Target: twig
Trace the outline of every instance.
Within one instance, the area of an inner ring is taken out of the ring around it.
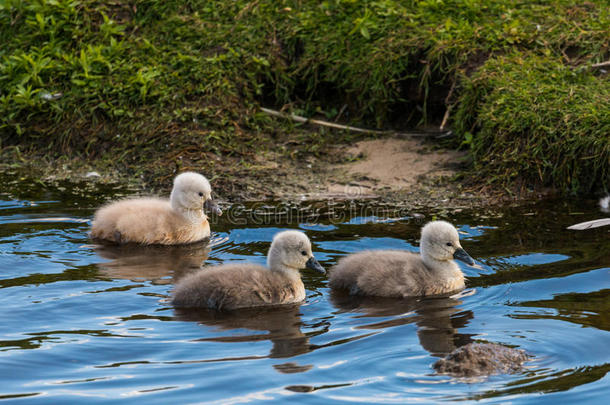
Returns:
[[[610,66],[610,60],[608,61],[607,61],[591,65],[592,68],[599,68],[603,67]]]
[[[332,128],[373,135],[390,135],[407,137],[412,138],[427,138],[431,137],[436,138],[445,138],[453,135],[452,131],[445,131],[440,133],[436,132],[428,132],[424,131],[412,132],[399,132],[391,130],[374,130],[338,124],[326,121],[314,119],[311,119],[293,114],[288,114],[278,111],[262,107],[261,106],[261,111],[270,115],[278,117],[292,120],[296,122],[318,125]]]
[[[443,131],[449,118],[452,107],[453,106],[448,106],[444,115],[443,119],[439,128],[440,131]]]
[[[311,119],[293,114],[287,114],[274,110],[262,107],[261,106],[261,111],[273,116],[290,119],[296,122],[313,124],[338,129],[346,130],[354,132],[378,135],[385,135],[394,134],[396,131],[384,131],[367,129],[344,125],[334,123],[326,121],[314,119]]]
[[[335,118],[335,122],[337,122],[345,111],[347,109],[348,105],[346,104],[344,104]]]
[[[440,131],[444,131],[446,125],[450,115],[453,105],[449,103],[452,96],[455,88],[456,86],[457,80],[454,80],[449,91],[447,96],[445,100],[445,105],[447,105],[447,108],[442,121],[440,127],[439,126]]]

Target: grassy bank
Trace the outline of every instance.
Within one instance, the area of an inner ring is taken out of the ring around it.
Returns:
[[[490,183],[518,186],[537,184],[554,187],[570,193],[577,193],[610,187],[610,80],[592,75],[587,70],[570,68],[554,57],[513,54],[509,56],[490,59],[472,77],[465,79],[456,118],[459,133],[463,134],[471,147],[479,173]]]
[[[453,144],[471,147],[477,181],[510,187],[551,186],[565,192],[585,193],[608,187],[610,170],[609,145],[610,100],[607,74],[590,66],[610,58],[610,15],[606,1],[591,1],[576,5],[569,1],[442,1],[438,0],[416,1],[180,1],[8,0],[0,4],[0,37],[11,38],[0,47],[0,133],[5,151],[19,146],[21,153],[95,161],[97,165],[163,180],[177,170],[189,168],[223,176],[224,181],[238,184],[244,173],[266,175],[260,157],[270,153],[276,159],[326,153],[328,146],[347,139],[347,134],[307,131],[259,113],[260,104],[367,126],[404,128],[439,123],[449,108],[449,123],[458,135]]]

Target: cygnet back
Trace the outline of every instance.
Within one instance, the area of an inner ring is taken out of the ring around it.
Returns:
[[[458,233],[452,225],[443,221],[433,221],[422,229],[421,254],[396,250],[379,250],[365,251],[349,255],[343,258],[332,268],[329,278],[329,287],[336,289],[346,289],[352,294],[391,297],[401,297],[435,295],[444,294],[465,288],[464,275],[453,259],[463,260],[470,264],[474,264],[473,260],[460,246]]]

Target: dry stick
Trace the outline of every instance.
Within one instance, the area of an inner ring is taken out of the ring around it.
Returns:
[[[335,122],[337,122],[345,111],[347,109],[348,105],[346,104],[344,104],[337,115],[335,119]]]
[[[338,124],[326,121],[314,119],[311,119],[293,114],[288,114],[278,111],[262,107],[261,106],[261,111],[270,115],[282,118],[290,119],[296,122],[313,124],[332,128],[367,134],[380,135],[399,135],[413,137],[437,136],[436,134],[432,135],[424,133],[403,133],[390,130],[383,131],[379,130],[373,130]]]
[[[296,122],[307,123],[323,126],[355,132],[379,135],[385,135],[394,133],[394,131],[386,131],[372,130],[349,126],[343,125],[321,120],[311,119],[300,116],[293,114],[286,114],[278,111],[265,108],[261,107],[261,111],[271,115],[283,118],[289,118]]]
[[[608,61],[607,61],[591,65],[592,68],[599,68],[603,67],[610,66],[610,60]]]
[[[453,106],[448,106],[445,113],[443,117],[443,119],[439,128],[440,131],[443,131],[447,122],[449,118],[452,107]]]
[[[442,121],[440,127],[439,126],[440,131],[444,131],[446,125],[450,115],[453,105],[449,104],[449,102],[453,94],[454,90],[456,86],[457,80],[454,80],[449,91],[447,96],[445,100],[445,104],[447,105],[447,108]]]

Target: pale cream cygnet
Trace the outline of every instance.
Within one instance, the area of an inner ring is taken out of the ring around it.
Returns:
[[[325,274],[324,268],[314,258],[310,241],[304,233],[297,231],[283,231],[274,236],[267,258],[267,268],[256,264],[239,263],[205,267],[196,273],[186,276],[176,284],[173,295],[172,304],[177,307],[202,307],[223,310],[270,305],[297,303],[305,300],[305,289],[299,273],[300,269],[309,268]]]
[[[160,244],[167,245],[186,244],[202,240],[210,236],[210,229],[208,218],[204,212],[204,207],[221,216],[222,212],[212,200],[210,184],[204,176],[193,172],[185,172],[175,178],[169,200],[156,198],[140,198],[126,199],[111,203],[101,208],[95,213],[90,234],[92,238],[118,243]]]
[[[425,225],[421,233],[420,254],[398,250],[370,250],[349,255],[341,259],[330,271],[329,286],[335,289],[347,289],[350,294],[391,297],[426,296],[444,294],[465,288],[464,275],[454,260],[455,258],[473,266],[474,261],[461,246],[456,228],[447,221],[434,221]]]

